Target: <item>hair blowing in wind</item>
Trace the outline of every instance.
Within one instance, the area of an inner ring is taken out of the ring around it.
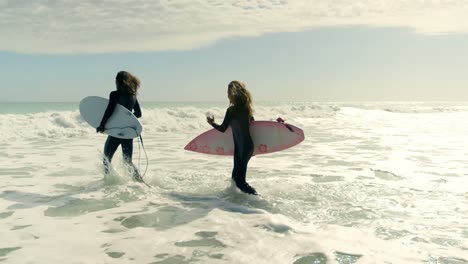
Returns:
[[[140,80],[135,76],[128,72],[124,71],[119,71],[116,77],[116,82],[117,90],[125,94],[129,94],[136,95],[140,85]]]
[[[228,86],[229,92],[231,96],[230,101],[231,105],[232,105],[237,109],[246,109],[251,117],[253,116],[253,112],[252,99],[251,93],[247,90],[245,84],[239,81],[234,80],[236,81],[231,81]]]

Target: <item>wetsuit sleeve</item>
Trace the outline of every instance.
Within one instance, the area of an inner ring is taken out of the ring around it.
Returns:
[[[223,122],[221,125],[215,124],[217,123],[212,123],[213,128],[221,132],[225,132],[229,125],[232,119],[232,112],[230,108],[228,108],[225,115]]]
[[[101,121],[100,126],[104,128],[106,123],[111,116],[117,104],[118,98],[118,94],[114,92],[111,92],[109,96],[109,102],[104,114],[104,115]]]
[[[135,101],[134,110],[134,115],[138,118],[140,118],[142,115],[141,109],[139,104],[138,100]]]

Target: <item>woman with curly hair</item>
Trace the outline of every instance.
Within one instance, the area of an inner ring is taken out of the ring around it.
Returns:
[[[139,119],[142,115],[141,110],[137,98],[137,92],[140,86],[140,80],[129,72],[123,71],[118,72],[115,80],[116,90],[111,92],[109,96],[109,102],[99,127],[96,128],[96,132],[104,132],[106,123],[111,116],[117,104],[119,104],[123,106],[133,113]],[[121,145],[124,161],[133,169],[133,173],[136,180],[141,181],[141,176],[132,161],[133,147],[133,139],[124,139],[108,136],[104,148],[104,170],[106,174],[109,172],[109,167],[113,156],[119,145]]]
[[[232,173],[232,178],[239,189],[244,192],[250,194],[257,195],[257,191],[246,182],[246,174],[248,162],[252,156],[254,149],[254,147],[249,128],[250,122],[254,120],[252,102],[252,97],[250,93],[246,88],[245,84],[239,81],[233,81],[229,83],[227,92],[230,105],[227,110],[223,121],[221,125],[215,123],[214,117],[207,117],[207,122],[220,132],[225,132],[228,127],[231,126],[234,143],[234,167]]]

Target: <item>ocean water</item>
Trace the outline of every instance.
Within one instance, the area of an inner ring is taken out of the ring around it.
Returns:
[[[134,162],[144,172],[151,189],[132,180],[123,163],[120,149],[114,156],[112,174],[104,178],[102,171],[102,151],[106,136],[96,133],[80,116],[77,103],[0,103],[0,263],[282,263],[304,264],[309,263],[468,263],[468,103],[307,103],[303,102],[259,103],[254,107],[256,120],[272,120],[280,117],[304,130],[306,138],[301,144],[281,152],[253,157],[249,166],[247,180],[262,196],[256,197],[240,193],[231,185],[232,158],[206,155],[183,151],[187,142],[210,127],[205,120],[205,113],[210,110],[220,122],[225,112],[226,103],[142,103],[144,151],[135,139]]]

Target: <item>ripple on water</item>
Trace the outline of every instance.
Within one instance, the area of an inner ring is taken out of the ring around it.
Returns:
[[[113,228],[101,231],[103,233],[115,234],[116,233],[124,232],[127,230],[123,229],[111,229]]]
[[[2,171],[0,174],[0,175],[5,176],[9,176],[13,178],[31,178],[33,177],[30,172],[22,171]]]
[[[468,262],[466,259],[459,258],[455,257],[440,257],[430,256],[430,259],[426,262],[429,264],[467,264]]]
[[[381,238],[385,240],[397,239],[411,234],[411,233],[405,230],[401,230],[387,229],[383,227],[378,227],[375,232],[376,236]]]
[[[215,238],[218,232],[214,232],[203,231],[195,233],[195,235],[202,238],[203,239],[178,242],[175,243],[175,246],[182,247],[221,247],[223,248],[227,246],[223,244],[223,243]]]
[[[123,252],[106,252],[107,255],[112,258],[120,258],[126,254]]]
[[[188,264],[194,262],[193,260],[189,259],[186,260],[186,257],[181,255],[175,255],[173,256],[163,257],[164,259],[162,260],[150,263],[151,264]],[[167,255],[166,253],[165,255]],[[195,261],[197,261],[196,259]]]
[[[278,224],[268,223],[270,224],[258,225],[255,227],[260,227],[268,231],[283,234],[287,233],[294,230],[289,226],[284,224]]]
[[[10,191],[8,190],[1,193],[0,198],[10,201],[18,202],[14,204],[7,207],[11,210],[31,208],[39,205],[48,204],[56,202],[64,196],[48,196],[40,194],[32,193],[17,191]]]
[[[347,207],[343,207],[335,208],[327,210],[327,214],[330,216],[329,222],[334,224],[346,226],[353,226],[356,224],[362,224],[363,220],[372,220],[377,217],[374,211],[367,209],[359,207],[354,206],[354,207],[349,206]]]
[[[12,214],[13,216],[14,211],[10,211],[6,212],[0,213],[0,219],[2,219],[10,217]]]
[[[56,207],[49,207],[44,213],[45,216],[56,217],[68,217],[77,216],[89,213],[108,209],[117,207],[118,201],[113,200],[99,199],[73,199],[66,204],[62,206]]]
[[[436,237],[431,239],[431,242],[444,246],[451,247],[456,247],[460,246],[460,241],[454,239],[442,237]]]
[[[84,186],[76,186],[65,184],[55,184],[54,187],[74,193],[84,192],[86,189],[86,187]]]
[[[22,225],[20,226],[15,226],[9,230],[13,230],[11,231],[15,230],[18,230],[26,228],[31,226],[33,225]]]
[[[313,253],[306,256],[301,257],[294,262],[293,264],[326,264],[328,259],[327,258],[325,254],[321,253]]]
[[[352,254],[336,251],[334,253],[336,257],[336,261],[340,264],[350,264],[355,263],[359,260],[358,259],[362,257],[362,255],[356,254]]]
[[[388,171],[378,170],[371,170],[373,171],[375,176],[381,179],[391,181],[398,181],[403,180],[403,177],[397,175],[393,173]]]
[[[463,237],[468,238],[468,228],[466,231],[465,229],[462,233]]]
[[[91,171],[79,168],[67,168],[67,169],[59,171],[53,172],[46,174],[46,176],[55,177],[76,176],[80,176],[85,175]]]
[[[12,252],[18,250],[22,248],[23,247],[12,247],[8,248],[0,248],[0,257],[3,257]]]
[[[165,253],[156,255],[155,258],[159,260],[150,263],[153,264],[178,264],[201,263],[211,263],[208,261],[205,260],[207,259],[202,259],[203,257],[207,257],[211,259],[215,259],[218,260],[223,259],[224,255],[222,254],[214,253],[216,254],[211,254],[208,252],[196,249],[192,252],[192,256],[189,258],[182,255],[173,255],[167,254]]]
[[[320,175],[314,174],[310,176],[314,177],[312,179],[312,180],[317,183],[338,182],[341,181],[345,181],[345,177],[341,176],[332,176]]]
[[[125,227],[130,229],[140,227],[153,228],[160,229],[164,230],[175,226],[187,223],[192,221],[194,219],[190,219],[190,215],[187,211],[176,207],[169,206],[160,208],[157,212],[146,214],[135,215],[128,217],[119,217],[113,220],[117,221],[121,221],[121,225]],[[196,217],[193,214],[192,217]]]

